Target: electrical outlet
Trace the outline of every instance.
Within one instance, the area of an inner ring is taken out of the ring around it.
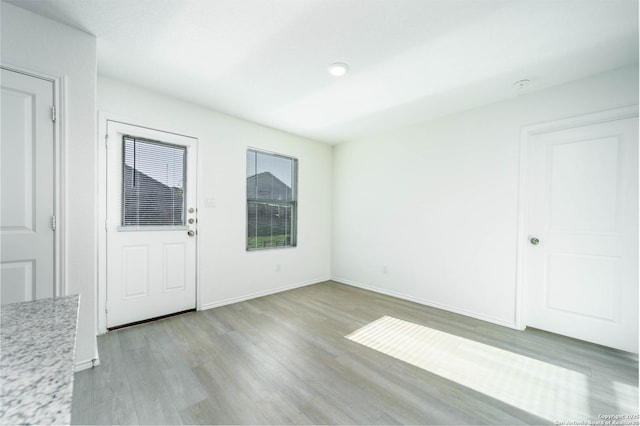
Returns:
[[[382,273],[384,274],[388,274],[388,269],[387,265],[383,265],[382,269]]]
[[[213,208],[216,207],[216,199],[214,198],[205,198],[205,207],[209,208]]]
[[[281,270],[281,266],[280,264],[276,264],[275,269],[276,272],[280,272]]]

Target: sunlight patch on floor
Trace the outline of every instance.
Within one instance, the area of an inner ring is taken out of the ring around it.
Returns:
[[[437,330],[391,317],[385,316],[367,325],[345,337],[355,342],[376,350],[470,388],[540,417],[553,421],[589,419],[598,414],[590,412],[588,401],[589,390],[586,376],[578,372]]]

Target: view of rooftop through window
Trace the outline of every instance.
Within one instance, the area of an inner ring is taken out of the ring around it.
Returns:
[[[269,172],[287,186],[291,188],[292,179],[293,177],[292,162],[291,158],[255,151],[250,150],[247,154],[247,175],[248,177],[262,173]]]
[[[184,200],[185,166],[186,149],[184,147],[153,141],[125,136],[123,140],[123,193],[122,226],[171,225],[184,225]]]

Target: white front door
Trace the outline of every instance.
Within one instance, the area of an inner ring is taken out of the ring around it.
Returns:
[[[107,177],[107,328],[140,321],[196,308],[196,176],[197,140],[192,138],[108,120]]]
[[[0,298],[2,304],[32,300],[54,296],[55,281],[54,260],[54,231],[53,227],[54,205],[55,160],[54,153],[54,124],[51,113],[54,105],[53,92],[53,82],[13,71],[1,69],[1,131],[0,144],[1,196],[0,229],[1,251]]]
[[[530,168],[527,180],[528,210],[526,265],[525,324],[533,327],[632,352],[638,352],[638,116],[546,132],[531,137],[529,141]]]

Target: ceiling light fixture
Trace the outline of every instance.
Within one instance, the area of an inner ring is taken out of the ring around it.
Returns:
[[[349,66],[345,63],[340,62],[336,62],[329,65],[328,70],[330,74],[336,77],[344,76],[349,70]]]
[[[530,81],[529,79],[523,79],[516,81],[514,84],[515,87],[519,89],[523,89],[527,86],[529,85]]]

